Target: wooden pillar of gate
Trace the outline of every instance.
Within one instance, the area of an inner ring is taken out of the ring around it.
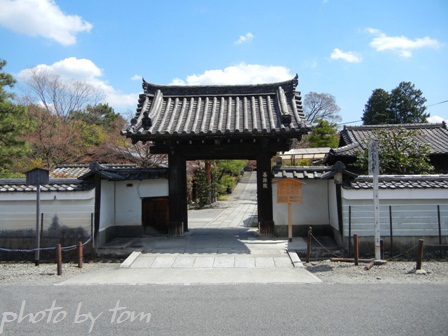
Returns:
[[[183,235],[184,231],[188,231],[187,194],[186,162],[186,159],[174,148],[172,148],[168,156],[169,166],[169,214],[168,233],[171,235]]]
[[[271,160],[271,156],[265,154],[261,154],[257,156],[257,193],[258,211],[259,233],[262,235],[269,235],[274,233],[274,229],[272,197],[272,183]]]

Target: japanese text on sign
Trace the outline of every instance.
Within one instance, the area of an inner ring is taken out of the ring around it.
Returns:
[[[277,203],[302,203],[302,182],[292,179],[285,179],[277,183]]]

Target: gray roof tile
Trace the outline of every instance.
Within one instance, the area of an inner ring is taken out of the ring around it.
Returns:
[[[274,166],[273,168],[274,178],[285,178],[308,179],[319,179],[326,173],[333,171],[331,166],[289,166],[282,167]]]
[[[86,182],[75,179],[67,178],[62,178],[58,179],[50,179],[50,183],[45,185],[41,185],[41,192],[58,192],[81,191],[86,191],[94,189],[94,185]],[[22,178],[23,179],[0,179],[0,193],[15,192],[36,192],[37,187],[32,185],[26,185],[26,180]]]
[[[61,165],[57,167],[50,172],[50,177],[57,178],[77,178],[86,174],[90,171],[90,164],[74,164],[72,165]],[[103,167],[111,168],[116,169],[122,169],[137,168],[137,166],[133,164],[102,164]]]
[[[296,77],[292,80],[278,83],[253,85],[219,86],[163,86],[143,82],[144,93],[139,96],[137,111],[129,127],[121,133],[129,137],[137,137],[151,140],[174,136],[178,137],[187,136],[192,137],[208,135],[251,134],[270,134],[280,132],[296,136],[309,130],[309,126],[305,120],[302,108],[300,93],[295,91],[298,82]]]
[[[448,175],[379,175],[379,188],[383,189],[448,189]],[[344,186],[345,189],[373,189],[373,181],[372,176],[364,175],[360,175],[349,184]]]
[[[345,126],[340,135],[340,147],[335,149],[331,149],[329,155],[333,157],[355,156],[357,151],[366,149],[368,145],[368,141],[373,138],[373,132],[379,130],[388,130],[403,127],[407,129],[417,129],[421,131],[421,135],[416,136],[418,141],[428,144],[430,148],[431,154],[448,154],[448,132],[446,123],[433,124],[429,123],[421,123],[417,124],[406,124],[382,125]]]

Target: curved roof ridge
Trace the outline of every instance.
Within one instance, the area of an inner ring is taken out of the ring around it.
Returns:
[[[401,180],[405,181],[410,180],[431,180],[448,179],[448,174],[417,174],[401,175],[397,175],[383,174],[378,176],[380,180]],[[371,180],[373,179],[373,175],[358,175],[357,180]]]
[[[344,126],[345,131],[346,130],[356,130],[375,129],[390,128],[401,128],[399,127],[408,128],[420,128],[418,129],[425,128],[446,128],[446,123],[442,122],[443,123],[418,123],[396,124],[389,124],[367,125],[348,126]]]
[[[353,142],[351,143],[341,147],[329,149],[331,150],[328,152],[335,153],[339,153],[347,151],[355,148],[360,147],[362,148],[360,143],[358,142]]]
[[[290,93],[294,92],[296,87],[298,84],[298,74],[293,78],[286,81],[271,83],[250,84],[230,85],[162,85],[150,83],[142,79],[142,86],[146,94],[155,94],[159,89],[165,96],[170,95],[212,95],[241,94],[271,94],[275,93],[278,87],[282,87],[285,92]]]

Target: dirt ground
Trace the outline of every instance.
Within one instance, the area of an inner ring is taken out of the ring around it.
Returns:
[[[400,284],[413,283],[425,283],[448,284],[448,261],[422,261],[422,272],[415,272],[416,262],[404,261],[390,261],[383,265],[374,266],[369,270],[364,270],[366,263],[360,263],[356,267],[354,263],[342,262],[333,262],[329,260],[313,261],[309,263],[303,263],[306,269],[318,277],[325,283],[330,283],[334,284],[339,283],[347,284],[390,283]]]
[[[408,261],[398,261],[388,262],[384,265],[378,266],[374,266],[369,270],[364,270],[365,263],[361,263],[355,267],[353,263],[339,262],[333,262],[329,260],[313,261],[309,263],[304,263],[305,268],[322,280],[323,283],[336,284],[344,284],[395,283],[393,284],[421,283],[448,284],[448,261],[423,261],[422,268],[424,274],[419,274],[415,272],[416,263]],[[37,267],[31,262],[24,263],[0,262],[0,285],[51,285],[68,279],[83,273],[102,268],[111,267],[118,267],[119,263],[112,260],[100,262],[92,262],[84,263],[83,268],[79,269],[76,263],[64,263],[62,275],[58,277],[57,272],[56,264],[42,264]]]

